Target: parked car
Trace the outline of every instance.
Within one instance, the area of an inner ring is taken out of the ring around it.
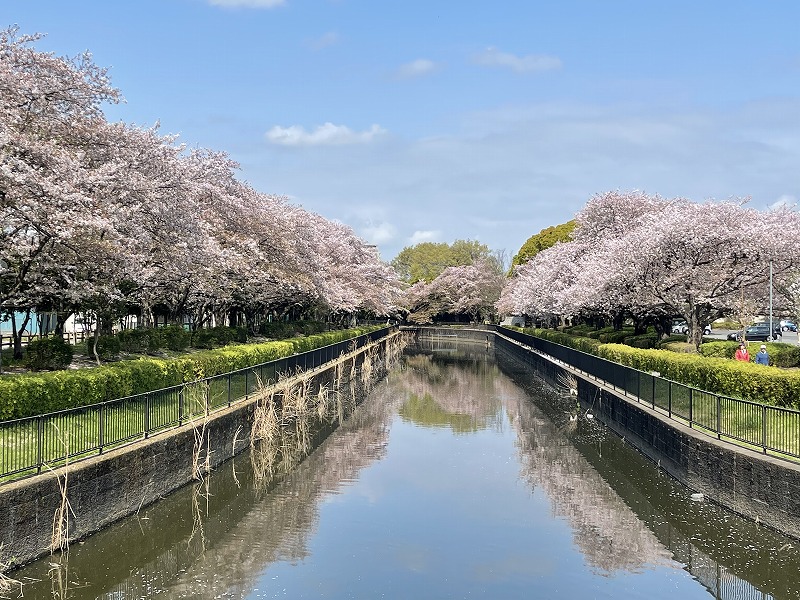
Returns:
[[[797,324],[790,320],[780,320],[780,327],[781,331],[790,331],[797,332]]]
[[[673,334],[684,334],[684,335],[688,333],[688,324],[684,321],[673,321],[671,330]]]
[[[763,323],[755,323],[744,330],[744,337],[749,341],[776,341],[782,339],[782,333],[780,325],[776,325],[770,333],[770,324],[765,322]],[[726,338],[730,340],[741,340],[743,332],[741,330],[730,333]]]
[[[688,324],[684,321],[673,321],[672,328],[672,334],[680,334],[684,335],[688,334]],[[712,330],[711,325],[704,325],[703,335],[709,335]]]

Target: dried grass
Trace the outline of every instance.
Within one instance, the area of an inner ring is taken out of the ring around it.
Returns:
[[[11,594],[18,591],[17,599],[23,597],[23,585],[21,581],[6,575],[4,573],[9,570],[14,561],[13,559],[6,560],[3,556],[3,545],[0,543],[0,598],[12,598]]]
[[[69,459],[67,458],[61,470],[63,475],[56,474],[56,481],[59,487],[60,501],[59,505],[54,514],[53,518],[51,538],[49,549],[51,554],[57,550],[64,552],[68,550],[69,546],[69,535],[70,515],[75,516],[68,498]],[[64,456],[69,457],[69,441],[62,433],[59,428],[54,425],[57,434],[56,438],[64,449]],[[48,469],[55,474],[55,470],[48,466]]]

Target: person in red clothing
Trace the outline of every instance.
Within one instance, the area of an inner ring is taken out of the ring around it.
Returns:
[[[743,341],[736,350],[735,357],[736,360],[741,361],[750,362],[750,357],[746,346]]]

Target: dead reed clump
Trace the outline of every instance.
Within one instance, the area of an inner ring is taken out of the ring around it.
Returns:
[[[570,373],[562,372],[557,375],[557,381],[562,394],[568,396],[577,396],[578,392],[578,382],[576,376]]]
[[[3,557],[3,545],[0,543],[0,598],[11,598],[10,594],[18,591],[17,599],[23,597],[23,585],[21,581],[4,574],[11,568],[14,561],[12,557],[8,560]]]
[[[362,348],[360,355],[356,353],[357,348],[353,342],[347,353],[342,353],[332,366],[332,377],[329,384],[322,384],[314,390],[312,373],[300,372],[279,374],[277,382],[268,386],[258,379],[251,435],[251,461],[257,483],[263,483],[289,471],[311,451],[315,432],[326,423],[343,422],[355,401],[357,389],[369,390],[375,375],[382,366],[381,345],[375,344],[368,348]],[[404,337],[396,336],[386,354],[392,354],[392,361],[401,353],[407,342]]]
[[[56,474],[56,481],[59,488],[60,502],[54,513],[51,538],[49,549],[51,554],[57,550],[64,552],[68,550],[69,544],[70,515],[75,516],[68,498],[68,482],[70,467],[69,459],[67,457],[61,470],[62,474]],[[57,434],[56,438],[64,449],[64,456],[69,457],[69,441],[63,433],[54,425]],[[56,473],[48,464],[47,467],[50,471]]]
[[[186,543],[188,547],[196,537],[199,541],[200,547],[197,552],[201,554],[205,552],[206,547],[203,520],[204,515],[201,506],[201,500],[205,500],[205,517],[209,512],[210,496],[209,483],[210,479],[207,477],[196,484],[193,490],[192,501],[193,524],[191,533]]]
[[[68,598],[70,590],[69,571],[69,565],[68,560],[64,562],[53,562],[49,563],[48,576],[51,583],[51,594],[52,598],[60,600]]]
[[[237,441],[238,437],[242,430],[240,425],[235,432],[233,437],[232,444],[231,456],[232,472],[233,478],[237,488],[241,487],[236,471],[236,449]]]
[[[345,361],[340,358],[335,365],[334,370],[332,386],[334,390],[338,389],[340,387],[344,373],[344,365]]]
[[[321,384],[317,392],[316,409],[318,419],[322,420],[329,414],[330,406],[330,398],[329,389],[327,384]]]
[[[373,374],[375,367],[375,360],[378,350],[378,346],[372,346],[364,352],[360,373],[360,380],[365,391],[368,391],[371,386]]]

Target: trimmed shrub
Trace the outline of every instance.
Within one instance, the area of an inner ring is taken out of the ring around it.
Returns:
[[[800,346],[796,346],[780,343],[768,344],[768,352],[770,356],[770,364],[777,367],[792,368],[800,366]]]
[[[138,328],[120,331],[117,335],[122,351],[130,353],[142,354],[157,351],[162,345],[162,340],[158,330],[151,329]]]
[[[18,418],[96,403],[172,386],[202,378],[234,371],[353,338],[382,328],[382,325],[324,333],[311,337],[244,345],[234,345],[215,350],[204,350],[182,357],[167,359],[142,358],[86,369],[45,373],[6,375],[0,376],[0,420]]]
[[[713,342],[706,342],[701,345],[699,351],[702,356],[720,358],[733,359],[739,343],[735,341],[715,341]]]
[[[191,346],[196,348],[207,349],[211,349],[216,347],[219,345],[217,336],[213,330],[209,329],[200,329],[193,332],[191,336]]]
[[[687,354],[680,354],[663,350],[641,350],[618,344],[607,344],[599,348],[598,356],[647,372],[658,371],[664,378],[718,394],[778,406],[800,407],[800,372],[783,370],[772,367],[712,357],[708,358]]]
[[[623,339],[623,343],[630,346],[638,348],[655,348],[658,344],[658,335],[654,333],[646,334],[626,337]]]
[[[313,335],[327,331],[328,328],[326,323],[320,321],[308,320],[287,322],[285,321],[274,321],[270,323],[263,323],[260,327],[260,333],[266,337],[273,339],[286,339],[298,335]]]
[[[667,346],[673,343],[687,344],[687,336],[682,334],[672,334],[667,337],[659,340],[658,341],[657,346],[662,348]],[[693,344],[689,344],[694,352],[695,348]],[[684,350],[680,350],[681,352],[686,351]]]
[[[245,328],[234,328],[223,326],[219,326],[211,328],[195,330],[192,335],[192,346],[197,348],[210,349],[217,347],[223,347],[234,342],[247,341],[247,332]]]
[[[98,337],[96,346],[98,356],[103,360],[108,360],[118,356],[121,350],[121,344],[119,338],[113,335],[102,335]],[[93,355],[93,340],[91,337],[87,343],[89,355]]]
[[[284,321],[274,321],[269,323],[263,323],[260,327],[260,333],[266,337],[273,339],[284,339],[293,336],[296,330],[292,324]]]
[[[61,337],[57,336],[33,340],[27,345],[24,360],[25,366],[34,371],[66,369],[70,364],[73,357],[73,347]]]
[[[626,338],[634,335],[634,330],[631,328],[622,328],[624,329],[606,331],[598,335],[597,339],[604,343],[623,343]]]
[[[158,330],[162,343],[161,347],[165,347],[170,350],[178,352],[186,350],[189,346],[191,341],[191,334],[179,325],[169,325]]]

